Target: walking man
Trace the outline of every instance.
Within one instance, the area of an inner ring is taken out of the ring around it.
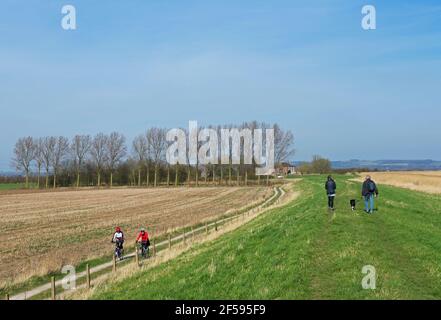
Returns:
[[[336,195],[335,192],[337,187],[335,182],[330,175],[329,175],[325,184],[325,188],[327,193],[328,199],[328,207],[330,210],[334,210],[334,199]]]
[[[364,182],[362,186],[362,197],[364,198],[365,204],[365,211],[368,213],[373,213],[374,207],[374,196],[377,197],[378,195],[378,189],[375,183],[371,178],[369,175],[367,175]]]

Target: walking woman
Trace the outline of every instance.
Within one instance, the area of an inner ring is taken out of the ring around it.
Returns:
[[[362,197],[364,198],[365,202],[365,212],[371,214],[373,213],[374,209],[374,197],[377,197],[379,193],[378,190],[376,183],[373,181],[369,175],[367,175],[364,182],[362,186]]]
[[[334,210],[334,199],[336,195],[335,192],[337,187],[335,182],[330,175],[329,175],[325,184],[325,188],[327,193],[328,199],[328,207],[330,210]]]

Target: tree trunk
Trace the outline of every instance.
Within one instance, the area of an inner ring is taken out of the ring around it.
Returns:
[[[245,186],[247,186],[248,178],[248,174],[246,168],[245,169]]]
[[[149,166],[147,166],[146,179],[146,186],[149,187],[149,181],[150,173]]]
[[[205,165],[205,176],[204,181],[205,179],[205,185],[207,185],[207,181],[209,172],[208,165]]]
[[[56,187],[56,181],[57,175],[55,170],[54,170],[53,185],[54,190]]]
[[[223,166],[224,165],[220,164],[220,176],[219,185],[221,185],[223,181]]]
[[[259,174],[258,177],[258,185],[260,185],[261,176]]]
[[[188,164],[187,171],[187,185],[190,186],[191,172],[190,164],[189,166]]]
[[[229,164],[229,178],[228,185],[231,185],[232,179],[232,174],[231,161]]]
[[[175,187],[179,186],[178,185],[178,178],[179,164],[177,163],[175,167]]]
[[[170,166],[168,163],[167,168],[167,187],[169,187],[170,183]]]
[[[38,173],[37,182],[37,186],[38,190],[40,187],[40,183],[41,171],[41,167],[39,164],[38,169]]]
[[[142,186],[141,185],[141,169],[139,166],[138,171],[138,187]]]
[[[154,187],[158,186],[157,185],[157,175],[158,167],[159,166],[155,165],[154,180]]]
[[[238,165],[237,170],[237,172],[236,183],[238,187],[240,184],[240,168]]]
[[[198,164],[196,164],[196,177],[195,175],[196,179],[196,186],[198,186],[199,173],[198,170]]]
[[[269,175],[267,175],[266,178],[266,185],[269,185]]]
[[[76,187],[79,188],[80,182],[80,173],[78,169],[77,174],[77,178]]]
[[[99,189],[101,185],[101,174],[98,170],[97,179],[97,185]]]
[[[215,183],[215,167],[213,163],[212,165],[212,178],[213,186]]]
[[[111,171],[110,174],[110,188],[114,187],[113,186],[113,171]]]
[[[45,188],[48,189],[49,183],[49,170],[46,169],[45,185]]]
[[[29,174],[28,170],[26,170],[25,177],[25,188],[28,189],[29,187]]]

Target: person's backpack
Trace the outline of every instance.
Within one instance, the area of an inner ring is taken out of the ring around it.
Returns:
[[[328,180],[327,183],[327,191],[334,191],[335,187],[334,189],[334,182],[332,180]]]
[[[368,183],[368,191],[371,193],[375,192],[376,189],[375,184],[373,181],[369,180]]]

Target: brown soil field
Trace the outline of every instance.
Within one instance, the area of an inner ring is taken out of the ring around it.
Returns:
[[[116,189],[43,192],[0,192],[0,214],[2,225],[2,232],[0,236],[0,287],[13,283],[21,282],[34,275],[43,275],[56,270],[67,264],[76,264],[82,261],[112,253],[113,246],[110,242],[116,225],[121,226],[126,236],[126,243],[132,247],[138,230],[142,226],[146,227],[151,236],[158,236],[176,228],[196,224],[222,215],[234,209],[238,209],[261,201],[272,194],[272,187],[240,187],[158,188],[154,189],[120,188]]]
[[[377,183],[390,185],[434,194],[441,194],[441,171],[403,171],[401,172],[377,172],[361,173],[361,179],[363,179],[367,174],[371,175],[372,179]]]

